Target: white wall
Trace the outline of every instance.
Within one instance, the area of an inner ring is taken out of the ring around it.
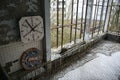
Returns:
[[[12,43],[7,45],[1,46],[0,47],[0,62],[3,68],[4,67],[6,66],[6,63],[8,63],[12,62],[12,66],[10,68],[10,72],[8,73],[10,73],[20,70],[22,68],[20,64],[20,60],[21,56],[25,50],[26,50],[33,47],[40,49],[41,49],[41,45],[40,41],[36,41],[38,42],[33,42],[25,44],[21,42]],[[14,63],[15,60],[19,60],[15,62]]]

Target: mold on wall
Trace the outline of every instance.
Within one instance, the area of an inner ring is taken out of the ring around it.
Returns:
[[[40,1],[38,0],[1,0],[0,3],[0,45],[8,44],[12,42],[16,42],[20,41],[19,25],[20,24],[18,24],[21,17],[28,16],[32,16],[39,15],[41,14],[40,7]]]
[[[41,5],[41,0],[0,0],[0,62],[1,66],[5,68],[6,72],[10,74],[11,73],[15,72],[23,68],[21,67],[20,63],[20,59],[23,52],[28,49],[31,48],[35,47],[36,48],[41,50],[42,52],[42,41],[34,41],[30,43],[26,43],[26,44],[21,42],[20,34],[19,29],[19,24],[18,24],[20,19],[22,18],[20,17],[31,16],[37,16],[37,15],[41,16],[42,13],[41,9],[42,9],[40,5]]]
[[[14,22],[16,21],[12,19],[10,20],[4,20],[0,22],[0,45],[7,44],[10,42],[18,41],[17,40],[18,36],[17,33],[18,35],[17,31],[14,26],[15,26]]]
[[[27,12],[37,12],[38,11],[38,7],[36,5],[38,1],[36,0],[28,0],[30,1],[26,2],[26,4],[29,8],[28,7]]]

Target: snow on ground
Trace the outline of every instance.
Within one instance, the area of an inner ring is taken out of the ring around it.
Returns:
[[[97,44],[97,46],[91,50],[90,51],[88,55],[86,56],[81,60],[79,60],[73,63],[72,65],[65,69],[57,73],[53,76],[52,75],[51,80],[120,80],[120,44],[118,43],[116,43],[108,41],[104,41]]]
[[[118,78],[120,74],[120,61],[119,63],[120,59],[120,52],[116,52],[111,56],[106,56],[100,53],[96,54],[100,56],[99,57],[85,64],[84,66],[76,68],[76,69],[71,71],[66,74],[61,78],[57,79],[60,80],[119,80]]]

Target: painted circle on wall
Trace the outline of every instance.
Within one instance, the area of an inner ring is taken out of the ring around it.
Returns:
[[[24,52],[23,53],[21,58],[21,62],[22,66],[25,70],[31,70],[35,69],[41,65],[42,63],[42,52],[36,48],[31,48],[29,49]]]

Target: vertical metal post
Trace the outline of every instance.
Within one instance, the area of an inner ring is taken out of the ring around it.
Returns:
[[[81,39],[83,32],[82,34],[83,30],[83,19],[84,7],[84,0],[83,0],[82,7],[82,11],[81,18],[81,22],[80,35],[80,39]]]
[[[113,0],[112,1],[110,8],[109,17],[107,27],[107,33],[109,28],[110,28],[109,23],[111,18],[112,6]]]
[[[96,23],[95,18],[97,10],[98,0],[96,0],[95,9],[93,21],[93,23],[92,27],[93,25],[92,30],[92,37],[93,39],[93,35],[95,31],[95,21]]]
[[[120,25],[119,27],[120,22],[119,18],[120,20],[119,14],[120,16],[120,10],[118,13],[118,18],[117,23],[118,27],[117,25],[118,28],[117,33],[118,31],[118,36],[120,31],[119,32],[120,28]],[[117,7],[120,8],[120,6]]]
[[[85,41],[85,36],[86,24],[87,19],[88,7],[88,0],[86,0],[86,8],[85,17],[84,30],[83,37],[83,41]]]
[[[41,2],[41,6],[42,14],[41,14],[43,18],[44,24],[44,33],[43,46],[43,51],[44,55],[42,56],[44,56],[43,60],[44,58],[44,62],[51,61],[51,43],[50,39],[51,41],[50,36],[50,1],[48,0],[42,0]],[[46,66],[47,67],[45,68],[50,70],[51,69],[51,65],[50,64]]]
[[[99,25],[98,33],[98,35],[100,31],[102,24],[101,26],[103,16],[104,6],[104,1],[106,0],[103,0],[102,3],[102,8],[101,12]]]
[[[107,3],[106,13],[105,16],[104,21],[103,32],[106,32],[107,30],[108,25],[107,27],[108,24],[109,16],[110,12],[109,14],[110,10],[110,8],[109,4],[111,3],[110,0],[108,0]]]
[[[117,11],[116,10],[117,14],[115,14],[119,17],[116,18],[117,22],[116,21],[117,25],[116,26],[118,30],[117,31],[119,35],[119,22],[120,16],[119,18],[120,11],[120,7],[119,3],[120,1],[117,1],[117,6],[116,4],[117,9],[116,7]],[[118,7],[118,5],[119,5],[119,6]],[[118,12],[118,10],[119,10],[119,11]]]
[[[63,38],[64,26],[64,7],[65,9],[64,4],[64,0],[62,0],[62,30],[61,43],[61,48],[63,48]]]
[[[70,43],[72,40],[72,30],[73,18],[73,12],[74,0],[72,0],[72,5],[71,16],[71,20],[70,33]]]
[[[119,29],[118,33],[120,33],[120,10],[119,12],[118,24]],[[119,8],[120,9],[120,5],[118,6]],[[119,2],[120,4],[120,1]]]
[[[77,31],[77,26],[78,16],[78,12],[79,0],[77,0],[77,6],[76,15],[76,19],[75,30],[75,34],[74,43],[76,43]]]
[[[97,22],[98,18],[97,20],[98,15],[99,7],[100,0],[98,2],[97,9],[97,13],[95,17],[95,23],[94,24],[97,30],[99,27],[100,26],[96,26],[97,24]]]
[[[92,15],[93,5],[93,1],[95,0],[87,0],[87,4],[86,9],[88,10],[86,10],[85,23],[85,36],[84,37],[85,41],[89,41],[90,39],[89,35],[90,37],[90,25],[89,25],[92,19]]]
[[[58,48],[58,44],[59,36],[58,37],[59,33],[58,29],[59,23],[59,0],[57,0],[57,32],[56,37],[57,35],[56,39],[57,37],[56,41],[57,45]]]
[[[113,0],[112,1],[112,2],[110,6],[110,9],[109,16],[108,24],[107,27],[108,25],[107,30],[108,33],[108,29],[110,30],[112,29],[109,29],[110,28],[109,24],[111,23],[109,23],[111,18],[112,8],[113,4]]]

